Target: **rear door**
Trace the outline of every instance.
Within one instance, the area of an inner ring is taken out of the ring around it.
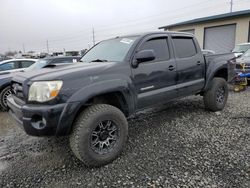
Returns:
[[[180,96],[184,96],[194,94],[201,90],[204,86],[205,82],[205,63],[204,58],[197,42],[193,36],[183,36],[173,35],[172,40],[174,48],[174,52],[176,57],[177,69],[177,85],[176,85],[179,97]]]
[[[176,80],[176,66],[175,61],[173,58],[173,54],[170,47],[170,43],[169,39],[167,35],[153,35],[155,36],[146,37],[140,44],[136,51],[145,50],[154,50],[156,58],[152,61],[140,63],[138,67],[132,69],[133,78],[133,82],[135,86],[137,94],[137,109],[140,109],[157,104],[158,103],[163,103],[177,96],[177,92],[175,88]],[[137,61],[134,58],[133,61]]]

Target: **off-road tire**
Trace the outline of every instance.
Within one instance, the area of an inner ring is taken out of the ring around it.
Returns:
[[[128,124],[126,118],[122,112],[117,108],[113,106],[104,104],[96,104],[85,109],[77,118],[73,126],[72,132],[70,136],[70,146],[72,150],[76,157],[80,160],[87,166],[92,166],[96,167],[104,165],[110,163],[120,155],[125,144],[127,139],[128,131]],[[104,154],[100,154],[95,152],[92,147],[91,141],[92,133],[95,129],[97,127],[98,123],[104,121],[108,120],[115,122],[119,135],[118,133],[117,139],[115,144],[110,152]]]
[[[227,101],[228,95],[228,86],[226,80],[222,78],[216,77],[212,79],[212,81],[209,89],[205,92],[203,97],[205,106],[206,109],[214,112],[223,110]],[[220,92],[221,88],[222,89],[224,93],[222,95]],[[218,99],[221,97],[222,97],[223,95],[223,100]],[[220,101],[222,102],[219,102]]]
[[[2,111],[7,111],[8,107],[6,105],[4,101],[5,99],[5,95],[9,92],[11,91],[11,87],[9,86],[5,87],[0,93],[0,107]]]

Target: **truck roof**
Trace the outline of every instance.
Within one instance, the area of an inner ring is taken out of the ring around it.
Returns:
[[[176,34],[186,36],[186,35],[195,36],[191,33],[184,32],[170,31],[157,31],[153,32],[146,32],[131,34],[118,36],[114,38],[128,37],[135,36],[143,36],[157,34]]]

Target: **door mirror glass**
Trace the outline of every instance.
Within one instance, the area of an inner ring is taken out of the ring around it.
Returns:
[[[147,61],[151,61],[155,59],[155,55],[154,50],[142,50],[138,52],[135,57],[138,63],[146,62]]]

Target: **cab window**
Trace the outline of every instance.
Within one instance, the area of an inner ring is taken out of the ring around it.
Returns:
[[[153,61],[162,61],[170,59],[168,43],[167,42],[167,38],[153,38],[155,39],[151,39],[142,44],[142,47],[141,45],[140,50],[153,50],[155,54],[156,57],[155,58]]]

